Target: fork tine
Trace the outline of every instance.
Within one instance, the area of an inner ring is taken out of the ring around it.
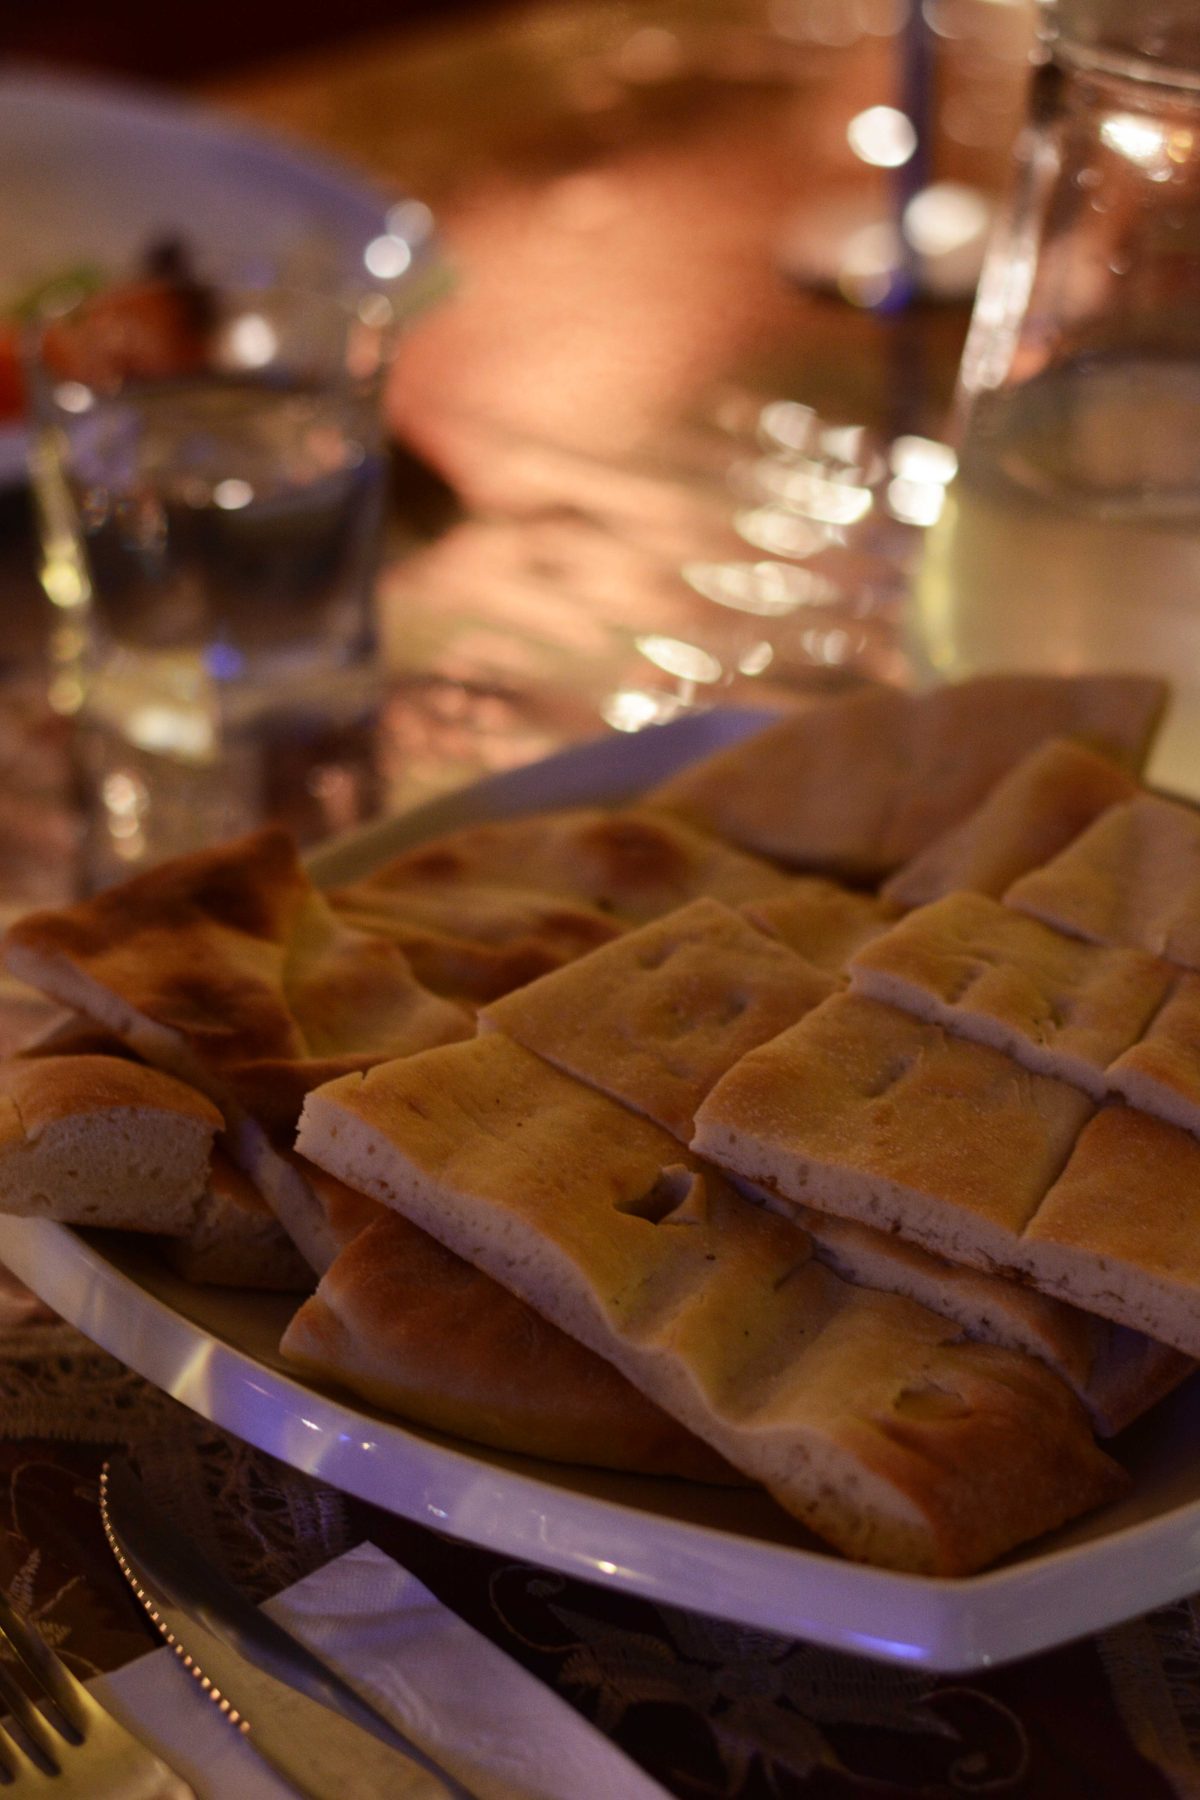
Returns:
[[[53,1779],[46,1776],[39,1766],[28,1754],[9,1731],[0,1725],[0,1760],[12,1781],[21,1781],[23,1777],[27,1783]]]
[[[0,1590],[0,1632],[29,1672],[44,1690],[70,1727],[82,1737],[87,1730],[91,1708],[95,1704],[82,1686]]]
[[[27,1738],[52,1770],[59,1769],[60,1759],[55,1752],[55,1745],[62,1746],[64,1741],[62,1734],[54,1730],[42,1712],[36,1707],[20,1684],[0,1662],[0,1698]]]

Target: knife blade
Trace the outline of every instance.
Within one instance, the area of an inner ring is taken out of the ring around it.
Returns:
[[[466,1790],[289,1632],[257,1608],[189,1543],[176,1536],[159,1518],[127,1463],[106,1462],[100,1478],[101,1516],[106,1538],[133,1592],[185,1668],[253,1748],[302,1794],[317,1800],[343,1795],[400,1797],[409,1800],[473,1800]]]

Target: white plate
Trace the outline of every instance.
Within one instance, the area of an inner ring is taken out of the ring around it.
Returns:
[[[60,271],[86,265],[118,273],[133,267],[151,242],[173,234],[185,239],[201,270],[235,267],[280,270],[295,279],[362,278],[364,247],[384,230],[386,214],[401,196],[373,187],[367,178],[335,161],[211,111],[139,90],[0,64],[0,306]],[[0,426],[0,484],[23,478],[26,434],[19,425]],[[426,246],[404,282],[428,270],[430,251]]]
[[[169,1275],[148,1248],[110,1234],[81,1235],[52,1223],[0,1217],[0,1257],[53,1307],[98,1343],[199,1413],[287,1462],[365,1499],[469,1542],[660,1600],[868,1656],[953,1672],[1020,1657],[1107,1626],[1200,1588],[1200,1381],[1191,1382],[1120,1441],[1119,1456],[1136,1477],[1131,1497],[1016,1555],[989,1573],[957,1581],[896,1574],[846,1563],[808,1540],[764,1495],[556,1466],[478,1449],[396,1421],[289,1376],[276,1351],[290,1301],[190,1286]],[[591,800],[619,800],[761,722],[762,715],[728,713],[687,720],[628,738],[613,737],[490,781],[330,847],[312,861],[319,880],[345,880],[384,854],[463,822]]]

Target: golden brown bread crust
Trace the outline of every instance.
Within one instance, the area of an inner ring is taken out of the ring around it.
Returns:
[[[1145,793],[1106,810],[1054,860],[1022,877],[1005,892],[1005,903],[1068,933],[1099,943],[1137,948],[1191,969],[1200,969],[1200,811]]]
[[[947,894],[963,890],[998,897],[1023,874],[1046,863],[1073,841],[1102,811],[1138,792],[1138,782],[1119,764],[1079,743],[1056,738],[1034,750],[996,783],[975,811],[932,843],[885,884],[882,897],[904,908],[924,905]]]
[[[19,1110],[25,1136],[32,1137],[58,1121],[88,1114],[101,1114],[119,1109],[150,1108],[196,1124],[211,1136],[222,1127],[222,1114],[205,1096],[178,1079],[128,1059],[104,1054],[74,1054],[15,1059],[0,1065],[0,1091]]]
[[[282,1353],[309,1373],[341,1384],[374,1404],[433,1428],[500,1449],[565,1462],[726,1483],[742,1480],[719,1457],[646,1400],[607,1363],[555,1328],[504,1289],[403,1218],[373,1202],[381,1216],[358,1235],[327,1271],[314,1296],[303,1305],[283,1335]]]
[[[851,1556],[917,1571],[961,1574],[1121,1489],[1125,1478],[1095,1447],[1079,1405],[1059,1380],[1031,1357],[962,1341],[960,1329],[908,1300],[850,1287],[812,1260],[809,1240],[789,1222],[751,1203],[685,1157],[667,1134],[559,1073],[497,1033],[344,1078],[307,1098],[299,1139],[305,1154],[404,1213],[616,1366],[645,1393],[744,1472],[762,1481],[804,1523]]]
[[[1031,1070],[1070,1081],[1099,1100],[1109,1091],[1108,1066],[1138,1038],[1170,990],[1174,973],[1167,964],[1140,951],[1099,946],[1068,937],[983,895],[965,892],[949,895],[913,912],[855,954],[850,967],[852,991],[946,1027],[951,1033],[1004,1050]]]
[[[1082,737],[1137,769],[1165,701],[1165,684],[1137,676],[1074,677],[997,675],[910,695],[881,686],[811,703],[746,741],[696,763],[648,795],[648,803],[743,847],[794,866],[839,875],[853,881],[875,881],[891,873],[968,815],[1023,756],[1048,737]]]

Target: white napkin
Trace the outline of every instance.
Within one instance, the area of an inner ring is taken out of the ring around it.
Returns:
[[[264,1609],[290,1629],[482,1800],[667,1800],[666,1792],[558,1696],[440,1603],[418,1580],[368,1543],[342,1556],[269,1602]],[[200,1800],[285,1800],[293,1792],[227,1723],[165,1647],[91,1684],[98,1697],[191,1784]],[[378,1789],[380,1800],[400,1800],[406,1789],[394,1779]]]

